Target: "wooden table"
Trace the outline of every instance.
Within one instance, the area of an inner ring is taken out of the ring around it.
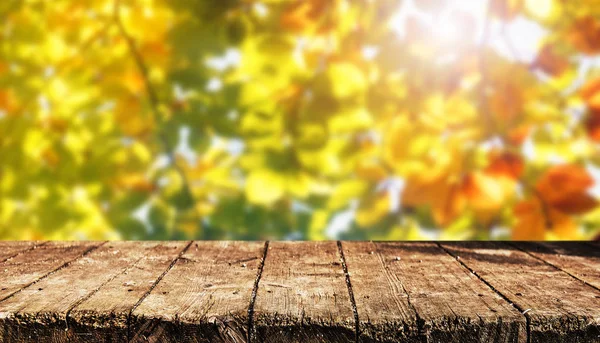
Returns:
[[[406,243],[386,242],[240,242],[230,241],[196,242],[175,241],[171,242],[0,242],[0,342],[338,342],[600,342],[600,243],[584,242],[573,243],[425,242]]]

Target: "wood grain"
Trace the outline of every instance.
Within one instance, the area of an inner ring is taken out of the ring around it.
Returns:
[[[521,311],[525,312],[529,322],[530,342],[600,342],[600,292],[565,273],[554,268],[522,251],[502,243],[486,242],[463,242],[461,243],[443,243],[442,246],[446,249],[509,301],[515,304]]]
[[[138,303],[156,284],[163,274],[167,273],[171,265],[191,242],[160,242],[143,250],[143,256],[128,269],[103,285],[92,295],[71,310],[69,317],[69,327],[75,333],[71,338],[71,342],[78,341],[82,342],[97,341],[101,342],[112,341],[128,341],[128,326],[130,313]]]
[[[377,310],[386,308],[382,303],[398,298],[415,311],[419,319],[419,330],[427,342],[527,342],[525,317],[459,264],[449,255],[433,243],[344,243],[348,248],[347,259],[354,259],[355,263],[349,262],[353,288],[356,295],[359,317],[363,318],[366,314],[372,323],[377,323],[384,328],[374,337],[382,337],[392,331],[384,326],[391,322],[386,313]],[[398,341],[398,337],[385,337],[385,341]],[[382,275],[387,279],[382,281],[373,277]],[[382,282],[386,288],[381,289]],[[397,296],[389,295],[390,291]],[[360,298],[359,294],[366,294]]]
[[[66,264],[80,257],[86,252],[102,244],[97,242],[50,242],[36,249],[29,250],[15,257],[0,264],[0,301],[9,297],[29,285],[56,270],[62,267]]]
[[[9,259],[19,254],[27,251],[45,243],[40,241],[0,241],[0,263],[4,262]]]
[[[142,257],[152,252],[160,243],[154,242],[112,242],[103,245],[86,255],[79,258],[67,266],[23,289],[13,296],[0,303],[0,320],[4,325],[4,330],[0,337],[10,342],[18,342],[23,341],[30,337],[35,337],[37,342],[68,342],[82,340],[86,341],[87,335],[79,338],[79,334],[70,324],[70,311],[95,293],[114,278],[133,267]]]
[[[445,342],[600,342],[600,244],[593,242],[538,243],[464,242],[459,243],[393,242],[195,242],[0,242],[0,298],[0,343],[47,342],[234,342]]]
[[[252,339],[256,342],[351,342],[355,340],[355,321],[339,253],[335,242],[272,242],[269,247],[255,301],[254,314],[255,334]]]
[[[342,245],[345,257],[358,312],[361,341],[404,342],[417,342],[422,340],[419,331],[418,317],[401,282],[395,274],[390,272],[384,257],[379,254],[374,243],[368,242],[343,242]]]
[[[511,244],[552,265],[591,285],[597,289],[600,289],[600,245],[597,249],[592,246],[578,242],[540,242],[536,243],[526,242],[516,242]]]
[[[247,342],[248,319],[247,313],[251,299],[253,287],[264,251],[264,242],[222,242],[195,242],[177,261],[171,270],[133,312],[131,332],[133,342]]]

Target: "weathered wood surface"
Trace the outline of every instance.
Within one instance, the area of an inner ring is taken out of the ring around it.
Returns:
[[[600,290],[600,245],[596,247],[592,245],[583,244],[576,242],[546,243],[518,242],[520,243],[511,243],[515,246],[526,251],[533,256],[559,269],[560,269]]]
[[[342,242],[342,246],[347,267],[349,271],[352,288],[357,310],[359,314],[359,330],[363,341],[396,341],[420,342],[420,320],[399,276],[389,267],[399,261],[398,254],[391,257],[383,256],[373,242]]]
[[[248,312],[255,280],[264,251],[264,242],[197,242],[191,245],[153,290],[132,313],[131,324],[131,340],[138,342],[247,342]]]
[[[0,242],[0,342],[501,342],[600,342],[600,244],[584,242],[542,243],[457,242],[453,243],[416,242],[179,242]]]
[[[347,342],[355,339],[354,316],[339,251],[335,242],[271,242],[268,248],[267,254],[256,296],[253,324],[255,328],[254,342]]]
[[[4,300],[16,293],[53,272],[67,265],[71,262],[81,257],[87,252],[97,247],[100,243],[73,243],[71,242],[59,243],[50,242],[36,249],[30,250],[5,261],[0,266],[2,273],[0,276],[0,300]]]
[[[128,325],[130,313],[143,300],[162,278],[163,274],[167,272],[180,254],[189,246],[190,242],[163,242],[155,243],[141,242],[139,249],[142,254],[140,258],[131,264],[121,268],[122,272],[113,277],[85,300],[71,310],[69,318],[69,330],[72,330],[71,341],[79,340],[85,342],[92,339],[98,341],[127,341],[129,337]],[[120,271],[118,266],[111,272]],[[121,245],[116,243],[115,247],[120,249]]]
[[[27,241],[20,241],[16,242],[6,241],[0,241],[0,262],[3,262],[7,260],[15,257],[19,254],[35,248],[37,246],[44,244],[43,242]]]
[[[512,342],[526,340],[526,320],[518,311],[492,290],[459,264],[443,250],[433,243],[344,243],[347,248],[346,258],[351,274],[352,284],[356,297],[356,304],[363,318],[361,322],[365,327],[363,331],[367,337],[391,342],[398,342],[402,337],[394,333],[404,330],[410,332],[412,337],[416,331],[428,341],[445,342]],[[390,316],[386,304],[393,300],[400,306],[393,308],[397,316]],[[406,320],[407,307],[413,310],[411,320]],[[373,294],[386,294],[382,297],[374,297]],[[461,302],[461,306],[456,306],[457,301]],[[378,292],[370,292],[374,287]],[[397,321],[402,324],[394,326]]]
[[[516,306],[526,317],[529,323],[531,342],[600,342],[600,296],[599,291],[561,270],[556,268],[526,252],[504,243],[463,242],[441,244],[454,256],[483,280],[498,293]]]

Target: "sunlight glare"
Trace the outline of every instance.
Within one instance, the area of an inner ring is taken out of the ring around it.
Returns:
[[[466,1],[454,0],[445,2],[443,6],[433,13],[426,13],[418,8],[415,4],[415,0],[405,0],[392,17],[389,25],[400,39],[409,39],[414,37],[407,37],[407,23],[410,18],[426,26],[432,39],[431,44],[448,46],[452,49],[458,50],[462,46],[476,43],[489,45],[498,53],[509,59],[527,63],[533,60],[542,41],[547,35],[547,31],[539,24],[520,15],[508,23],[503,24],[487,17],[488,1]],[[554,2],[550,0],[528,0],[527,5],[538,15],[542,17],[550,15],[554,8]],[[485,33],[486,20],[491,20]]]

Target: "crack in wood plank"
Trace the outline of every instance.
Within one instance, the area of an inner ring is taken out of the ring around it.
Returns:
[[[530,333],[531,325],[531,319],[525,310],[513,302],[505,295],[494,287],[493,285],[486,280],[473,269],[463,262],[458,255],[456,255],[444,247],[440,242],[435,243],[443,250],[448,254],[454,258],[458,263],[469,271],[486,285],[493,291],[501,297],[507,302],[521,313],[526,319],[527,324],[526,328],[527,332],[527,343],[531,343],[531,331]]]
[[[600,287],[596,286],[564,269],[555,264],[552,263],[525,249],[521,245],[507,242],[503,242],[506,244],[515,248],[544,263],[554,268],[559,271],[563,272],[567,274],[573,278],[581,282],[590,287],[591,287],[600,292]],[[600,256],[600,253],[597,255]]]
[[[348,270],[344,253],[341,241],[337,241],[337,245],[342,267],[345,275],[345,279],[351,304],[355,322],[355,339],[356,343],[360,342],[359,341],[360,333],[360,321],[353,290],[352,285],[350,274]]]
[[[159,277],[154,281],[152,285],[140,298],[132,307],[129,311],[127,318],[127,340],[130,341],[131,339],[131,329],[130,331],[131,317],[133,312],[141,303],[156,287],[162,280],[165,276],[173,267],[177,261],[189,248],[192,245],[193,241],[189,241],[188,243],[179,253],[172,261],[168,266],[165,271],[163,271]]]
[[[573,342],[597,342],[600,338],[600,299],[598,291],[520,250],[509,245],[498,242],[452,242],[441,244],[470,269],[506,297],[508,301],[521,310],[528,320],[528,338],[530,342],[568,343]]]
[[[269,241],[266,241],[264,245],[264,249],[257,272],[251,295],[251,297],[248,308],[248,314],[247,343],[251,343],[252,339],[255,334],[254,319],[254,308],[258,289],[262,275],[265,263],[268,255]],[[243,262],[249,261],[251,259],[246,259],[248,260]]]
[[[407,303],[409,307],[413,310],[416,317],[417,328],[420,335],[425,335],[424,321],[419,314],[419,312],[412,303],[411,296],[406,289],[403,283],[394,276],[391,272],[377,246],[375,244],[375,251],[382,267],[385,275],[391,285],[392,284],[399,283],[402,290],[406,296]],[[399,308],[400,304],[398,297],[393,297],[393,298]]]
[[[76,262],[105,243],[72,243],[43,248],[43,244],[16,248],[2,263],[10,272],[3,275],[5,284],[20,275],[19,261],[32,261],[23,270],[25,277],[4,293],[5,300],[0,302],[0,342],[87,342],[129,341],[134,342],[234,342],[238,343],[273,342],[532,342],[600,342],[600,276],[597,272],[600,261],[597,243],[579,243],[417,242],[331,242],[199,242],[191,252],[194,242],[169,243],[169,251],[147,242],[142,254],[133,245],[113,258],[109,248],[82,263]],[[108,307],[101,304],[122,299],[118,293],[128,299],[124,306]],[[115,328],[113,323],[119,324],[123,336],[103,336]],[[56,287],[63,287],[67,292],[64,306],[60,302]],[[54,255],[37,262],[43,249]],[[78,275],[74,280],[67,280],[69,275]],[[115,261],[105,263],[104,256]],[[25,273],[30,266],[35,272]]]
[[[93,244],[75,257],[65,262],[59,266],[53,269],[32,281],[23,285],[17,290],[1,298],[0,299],[0,303],[1,303],[11,298],[22,291],[22,290],[31,286],[43,280],[57,272],[67,267],[79,259],[87,255],[93,251],[99,248],[108,242],[100,242],[95,245]],[[30,252],[34,250],[34,249],[27,251]]]
[[[0,264],[10,260],[20,255],[42,246],[48,243],[48,241],[39,241],[35,242],[23,241],[7,241],[3,242],[0,242],[0,246],[4,251],[0,253]],[[21,245],[21,243],[25,247],[15,247],[15,245]]]
[[[261,258],[264,254],[265,242],[206,241],[208,242],[195,242],[177,262],[165,277],[132,314],[130,324],[131,342],[159,341],[164,342],[246,342],[248,333],[248,309]],[[235,263],[246,259],[249,262]]]

